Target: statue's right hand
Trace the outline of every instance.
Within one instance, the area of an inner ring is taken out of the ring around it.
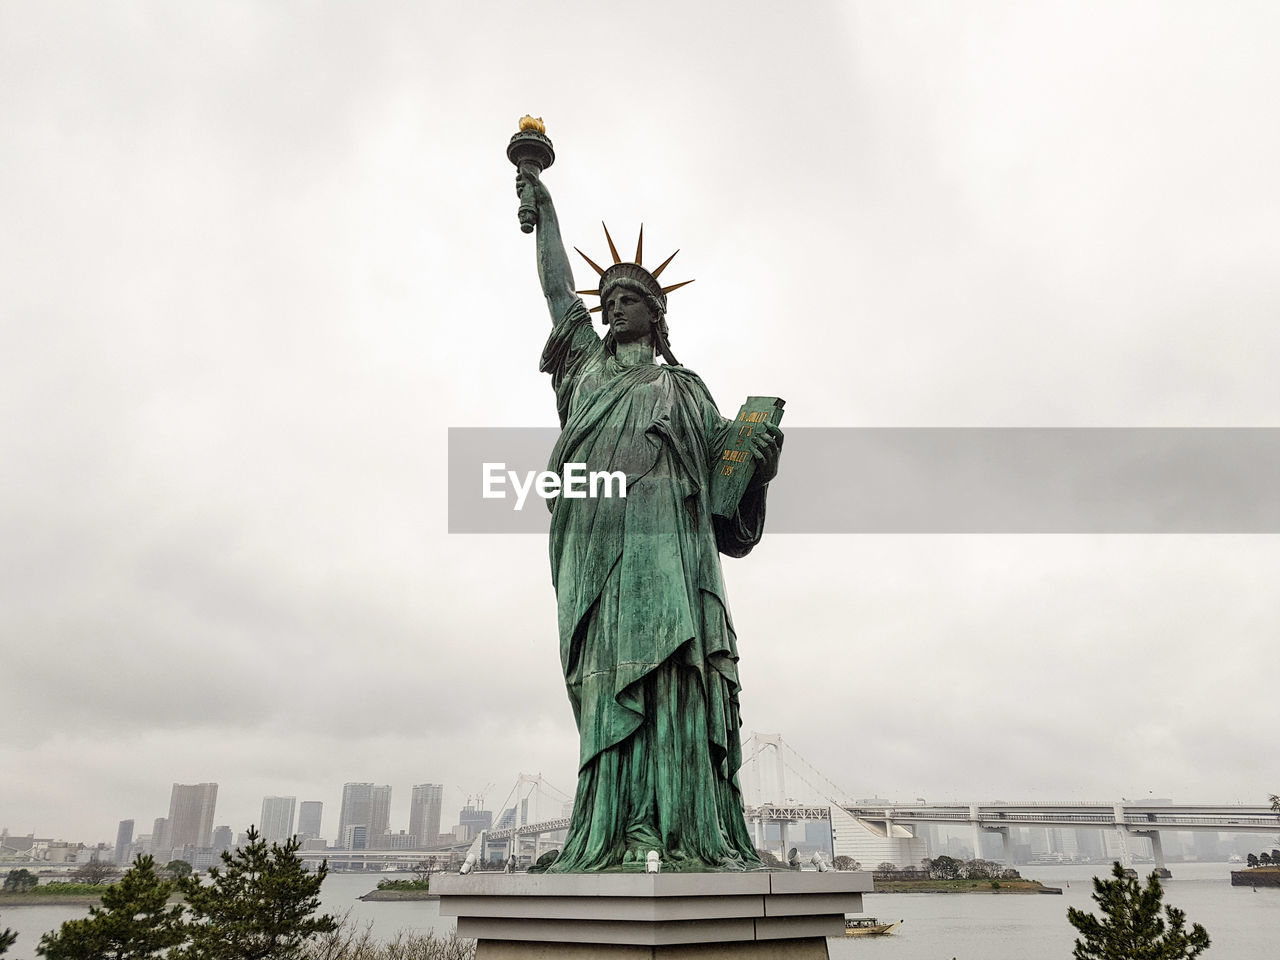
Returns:
[[[535,165],[528,163],[521,163],[516,178],[516,186],[517,194],[523,201],[527,200],[538,205],[550,201],[550,195],[540,178],[540,172]]]

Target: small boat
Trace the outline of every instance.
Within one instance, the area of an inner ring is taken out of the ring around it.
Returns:
[[[890,933],[904,921],[900,920],[893,922],[881,923],[876,917],[845,918],[845,936],[875,936],[886,935]]]

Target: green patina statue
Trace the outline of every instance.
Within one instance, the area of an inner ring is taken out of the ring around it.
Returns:
[[[657,277],[671,260],[650,272],[641,265],[643,233],[633,262],[622,262],[609,238],[614,263],[604,270],[589,261],[599,276],[599,290],[576,291],[552,200],[540,174],[554,157],[539,124],[532,157],[512,146],[523,227],[536,228],[538,273],[554,325],[541,357],[541,370],[551,375],[562,429],[548,468],[560,474],[566,463],[584,463],[588,469],[625,472],[626,496],[551,500],[550,558],[558,605],[561,662],[580,735],[579,775],[571,824],[560,856],[545,869],[554,873],[644,869],[648,853],[657,850],[663,870],[718,871],[761,868],[745,824],[737,772],[741,764],[738,655],[718,553],[744,557],[762,537],[767,484],[776,474],[783,434],[770,423],[746,439],[755,470],[732,516],[717,516],[710,509],[711,478],[734,422],[723,418],[702,380],[672,356],[665,317],[667,296]],[[604,337],[594,331],[589,312],[603,309]],[[589,311],[578,293],[599,294],[601,306]]]

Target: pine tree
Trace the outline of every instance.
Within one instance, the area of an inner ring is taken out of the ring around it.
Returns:
[[[173,884],[158,876],[152,856],[139,856],[132,866],[115,885],[104,888],[101,907],[91,907],[87,918],[65,922],[58,932],[43,935],[36,953],[50,960],[142,960],[163,956],[163,951],[182,942],[185,937],[181,920],[183,908],[180,904],[170,906],[168,902],[174,890]]]
[[[1120,863],[1116,862],[1112,869],[1113,881],[1094,877],[1094,898],[1103,914],[1102,920],[1085,911],[1068,908],[1068,920],[1083,936],[1075,941],[1073,956],[1076,960],[1191,960],[1210,946],[1210,937],[1200,924],[1193,924],[1189,933],[1185,928],[1185,912],[1170,906],[1163,907],[1167,920],[1161,915],[1163,891],[1158,877],[1153,872],[1143,888],[1136,878],[1127,877]]]
[[[7,928],[0,932],[0,955],[5,954],[10,946],[17,940],[17,935],[11,929]]]
[[[314,936],[335,930],[338,924],[331,915],[313,916],[319,905],[319,891],[328,869],[324,863],[315,873],[309,873],[297,854],[301,842],[295,837],[283,844],[269,844],[250,826],[247,845],[234,853],[222,853],[223,866],[209,869],[210,883],[204,884],[196,874],[178,881],[194,920],[188,929],[192,942],[174,955],[181,960],[292,960],[303,956],[307,942]]]

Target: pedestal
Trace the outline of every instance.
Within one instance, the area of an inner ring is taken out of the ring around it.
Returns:
[[[479,874],[433,877],[432,890],[440,895],[440,915],[458,917],[458,935],[478,940],[477,960],[568,958],[572,960],[649,960],[827,960],[826,936],[843,936],[845,914],[862,912],[862,894],[873,889],[869,872],[784,872],[681,874],[575,874],[567,875]]]

